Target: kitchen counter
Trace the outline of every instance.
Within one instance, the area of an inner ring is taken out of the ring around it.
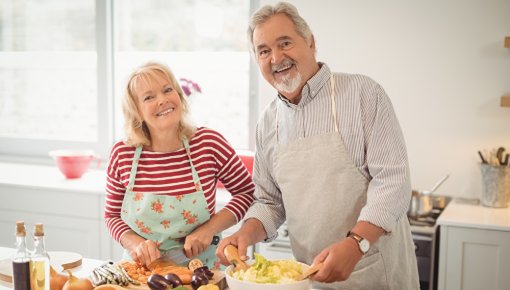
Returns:
[[[105,191],[106,173],[104,169],[93,169],[94,163],[91,164],[91,168],[80,178],[74,179],[66,179],[56,166],[28,164],[21,163],[3,162],[0,161],[0,186],[3,185],[11,187],[44,189],[67,192],[71,191],[75,193],[98,195],[103,196]],[[217,203],[224,206],[230,199],[230,195],[227,190],[218,187],[217,192]]]
[[[75,179],[66,179],[56,166],[24,164],[20,163],[14,163],[0,162],[0,185],[6,185],[14,187],[33,188],[44,188],[62,191],[70,191],[96,195],[100,194],[104,194],[104,188],[106,180],[105,170],[89,169],[81,178]]]
[[[507,290],[510,283],[510,277],[507,273],[510,266],[510,208],[491,208],[480,205],[466,204],[455,200],[450,202],[437,221],[440,228],[439,261],[437,290],[461,289],[466,290],[477,290],[481,289],[492,290]]]
[[[479,205],[466,204],[453,199],[439,217],[437,221],[437,225],[466,227],[473,228],[496,230],[505,231],[510,231],[510,208],[492,208]]]

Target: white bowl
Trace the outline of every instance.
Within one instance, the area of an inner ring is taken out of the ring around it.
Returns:
[[[229,288],[229,290],[307,290],[311,289],[311,284],[310,279],[307,279],[287,284],[262,284],[244,281],[236,279],[231,276],[233,269],[233,265],[227,267],[225,271],[226,280]],[[303,263],[297,262],[302,265],[302,271],[304,271],[310,267]]]

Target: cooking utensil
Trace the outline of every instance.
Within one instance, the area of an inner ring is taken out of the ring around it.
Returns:
[[[434,204],[433,197],[432,199],[432,194],[449,178],[449,174],[448,174],[433,186],[434,187],[429,191],[425,190],[420,192],[413,190],[412,193],[410,204],[408,211],[408,215],[415,218],[418,217],[425,216],[429,215],[432,211]]]
[[[428,195],[426,194],[430,195],[436,191],[442,183],[448,179],[449,178],[449,174],[448,173],[445,177],[438,182],[436,184],[432,189],[433,190],[420,192],[423,194]]]
[[[233,265],[234,265],[234,269],[235,271],[242,270],[246,270],[249,268],[247,264],[240,258],[237,247],[236,247],[232,245],[227,245],[224,249],[224,254],[229,262]]]
[[[184,249],[180,247],[178,248],[167,251],[164,255],[150,263],[147,267],[148,269],[152,270],[156,268],[170,266],[180,265],[184,264],[190,260],[184,253]],[[217,245],[220,239],[219,236],[214,236],[211,242],[211,245]]]
[[[481,151],[479,149],[478,153],[481,159],[482,163],[487,164],[487,161],[484,157]]]
[[[295,280],[299,280],[298,281],[306,279],[311,275],[315,273],[321,269],[323,265],[323,262],[316,264],[311,266],[311,267],[304,271],[303,272],[300,277]]]
[[[499,165],[505,165],[505,154],[504,156],[505,149],[504,147],[500,147],[497,149],[496,156],[496,157],[499,163]]]

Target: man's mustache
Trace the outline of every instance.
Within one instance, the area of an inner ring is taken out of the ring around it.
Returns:
[[[294,60],[286,59],[279,64],[275,64],[271,66],[272,71],[273,73],[280,70],[284,68],[287,68],[295,64]]]

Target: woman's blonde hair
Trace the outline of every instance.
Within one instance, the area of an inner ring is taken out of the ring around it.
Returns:
[[[189,139],[192,137],[196,129],[189,120],[189,105],[181,87],[174,75],[166,65],[155,62],[149,62],[139,67],[129,76],[123,101],[123,112],[125,120],[124,126],[127,138],[125,143],[132,146],[151,145],[151,137],[149,129],[143,121],[137,105],[137,97],[136,93],[137,83],[150,84],[152,79],[156,78],[156,73],[162,73],[169,81],[172,86],[177,92],[180,97],[182,105],[182,114],[178,130],[180,139],[185,137]]]

